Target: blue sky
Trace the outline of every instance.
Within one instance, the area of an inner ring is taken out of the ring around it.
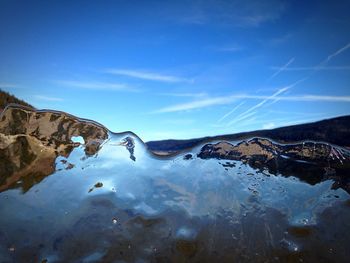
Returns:
[[[350,34],[349,1],[234,1],[70,1],[32,1],[0,0],[0,88],[22,98],[38,108],[62,110],[81,117],[96,120],[115,132],[134,131],[145,141],[169,138],[189,138],[270,128],[350,114]]]

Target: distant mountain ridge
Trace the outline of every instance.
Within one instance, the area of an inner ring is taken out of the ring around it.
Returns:
[[[259,130],[234,134],[222,135],[182,140],[168,139],[170,140],[150,141],[145,143],[151,151],[160,152],[174,152],[192,148],[193,147],[200,144],[215,140],[225,140],[227,141],[242,140],[254,137],[259,137],[268,138],[283,143],[289,143],[307,140],[322,141],[345,147],[350,147],[350,115],[344,116],[318,121],[311,123],[289,126],[268,130]]]

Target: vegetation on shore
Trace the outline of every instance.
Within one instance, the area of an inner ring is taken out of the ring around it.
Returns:
[[[0,89],[0,111],[2,111],[8,104],[13,103],[14,103],[26,106],[31,108],[35,108],[33,106],[22,100],[7,92]]]

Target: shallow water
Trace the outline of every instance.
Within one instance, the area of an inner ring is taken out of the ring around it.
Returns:
[[[25,192],[20,189],[10,189],[0,193],[0,262],[286,262],[347,262],[349,256],[348,245],[350,241],[350,195],[342,189],[332,189],[333,180],[329,179],[313,184],[298,179],[298,175],[286,177],[282,174],[272,174],[267,171],[254,169],[242,162],[213,159],[201,159],[196,157],[199,147],[192,149],[193,158],[184,158],[188,152],[171,157],[157,157],[147,151],[142,142],[135,138],[134,162],[129,151],[118,143],[131,134],[111,134],[96,156],[86,157],[83,146],[75,148],[68,158],[57,157],[55,172]]]

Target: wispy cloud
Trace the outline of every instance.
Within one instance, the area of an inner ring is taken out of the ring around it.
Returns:
[[[327,58],[325,59],[320,63],[311,69],[311,71],[307,77],[305,79],[309,78],[314,74],[326,67],[330,60],[331,60],[345,51],[350,48],[350,43],[349,43],[343,47],[339,49],[333,53],[327,56]],[[339,68],[338,69],[339,71]]]
[[[300,79],[295,82],[292,84],[286,87],[287,90],[292,88],[308,79],[308,77],[306,77],[301,79]],[[273,101],[268,104],[269,106],[279,101],[280,99],[280,97],[279,96],[275,96],[273,100]]]
[[[301,101],[328,102],[350,102],[350,96],[342,96],[320,95],[316,95],[310,94],[308,95],[278,96],[282,93],[287,91],[291,86],[284,88],[279,90],[272,95],[249,95],[243,94],[233,95],[222,97],[207,98],[199,100],[199,99],[190,102],[172,105],[154,111],[151,113],[164,113],[177,112],[198,109],[212,106],[230,104],[240,99],[253,100],[262,100],[262,101],[240,114],[234,120],[230,122],[230,125],[240,120],[239,118],[263,106],[268,102],[285,101],[296,101],[303,102]],[[224,115],[221,119],[224,117],[226,118],[234,112],[232,109],[232,113],[227,116]]]
[[[260,100],[261,99],[265,101],[266,99],[266,102],[270,100],[276,100],[276,99],[284,101],[320,101],[341,102],[350,102],[350,96],[338,96],[326,95],[322,95],[304,94],[306,95],[301,95],[281,96],[273,96],[275,97],[264,95],[233,95],[229,98],[244,99]]]
[[[234,119],[227,124],[227,126],[230,126],[238,121],[242,120],[243,117],[244,119],[247,115],[250,116],[252,115],[250,113],[254,111],[262,106],[267,102],[270,100],[275,100],[278,95],[285,92],[293,86],[289,86],[280,89],[276,92],[270,96],[264,99],[260,102],[252,107],[248,109],[239,115]]]
[[[239,107],[245,103],[246,102],[241,102],[241,103],[237,105],[230,111],[221,117],[218,121],[218,123],[219,123],[229,116],[236,111]]]
[[[138,91],[137,89],[128,85],[124,84],[117,83],[101,82],[86,82],[82,81],[64,80],[59,80],[54,82],[56,83],[63,86],[67,86],[84,89],[97,90],[102,90],[121,91]]]
[[[212,50],[219,52],[238,52],[243,50],[244,49],[240,46],[235,44],[232,45],[220,46],[209,48]]]
[[[283,71],[306,71],[323,70],[350,70],[350,66],[312,66],[314,67],[310,66],[312,67],[292,67],[284,68]],[[283,68],[281,67],[271,67],[271,69],[277,70],[281,70]]]
[[[336,51],[328,56],[321,64],[325,64],[329,62],[330,60],[344,52],[348,49],[350,48],[350,43],[348,43],[348,44],[341,48]]]
[[[137,70],[123,69],[107,69],[103,71],[109,74],[125,76],[139,79],[155,81],[172,83],[181,82],[189,82],[189,83],[193,82],[193,79],[184,78],[176,76],[171,75],[167,75],[156,72],[141,71]]]
[[[46,101],[54,102],[57,101],[55,102],[63,101],[63,99],[58,97],[45,96],[41,95],[34,95],[34,99],[35,98],[39,100]]]
[[[250,112],[243,114],[238,115],[235,119],[231,121],[226,124],[227,127],[233,125],[235,123],[240,122],[249,118],[253,116],[257,113],[257,111],[253,111],[251,112]]]
[[[154,113],[166,113],[183,111],[196,109],[203,108],[216,105],[220,105],[232,103],[236,98],[235,98],[231,96],[229,97],[222,97],[208,98],[200,100],[197,100],[186,103],[178,104],[162,108],[153,112]]]
[[[9,83],[0,83],[0,88],[6,88],[4,89],[9,88],[13,88],[17,87],[17,85]]]
[[[286,101],[319,101],[338,102],[350,102],[350,96],[337,96],[319,95],[300,95],[298,96],[285,96],[277,97],[278,99]]]
[[[204,92],[200,92],[198,93],[158,93],[157,95],[165,96],[176,97],[188,97],[197,98],[204,97],[208,96],[208,94]]]
[[[350,66],[327,66],[328,63],[337,56],[344,52],[350,48],[350,43],[348,43],[348,44],[337,50],[333,53],[327,56],[322,62],[315,66],[301,67],[287,67],[282,70],[287,71],[311,71],[310,75],[307,77],[311,77],[310,76],[318,71],[327,70],[350,70]],[[284,67],[271,67],[271,68],[276,70],[280,70]]]
[[[268,78],[268,81],[272,79],[278,75],[282,72],[287,69],[287,68],[295,59],[296,58],[291,58],[285,65],[279,68],[277,68],[277,71]]]
[[[289,62],[285,65],[281,67],[271,67],[271,69],[276,70],[278,70],[269,78],[275,77],[276,72],[278,74],[283,71],[308,71],[312,72],[304,79],[308,78],[318,71],[333,70],[350,70],[350,66],[327,66],[328,63],[337,56],[344,52],[350,48],[350,43],[348,43],[348,44],[341,48],[337,50],[333,53],[329,55],[321,62],[317,65],[316,66],[296,67],[288,67],[294,60]]]

